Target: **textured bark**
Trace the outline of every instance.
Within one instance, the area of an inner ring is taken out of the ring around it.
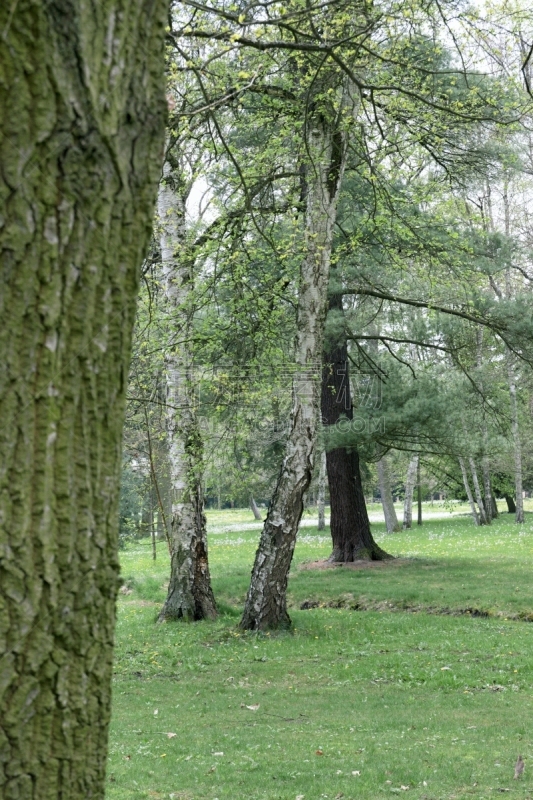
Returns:
[[[326,454],[324,450],[320,457],[320,465],[318,479],[317,504],[318,518],[317,530],[322,531],[326,529],[325,518],[325,492],[327,471],[326,460]]]
[[[192,333],[192,314],[189,308],[193,284],[192,261],[187,251],[185,220],[185,208],[179,168],[173,170],[167,160],[158,197],[158,209],[163,282],[169,319],[174,324],[180,321],[179,343],[170,348],[166,355],[167,421],[172,507],[170,538],[171,569],[167,597],[159,616],[158,621],[214,619],[217,614],[216,605],[211,586],[208,560],[207,537],[203,493],[203,444],[195,408],[195,393],[193,384],[191,343]]]
[[[327,473],[330,498],[330,528],[333,549],[329,560],[336,562],[351,562],[355,560],[381,560],[390,557],[375,542],[372,536],[361,479],[358,453],[355,448],[337,447],[326,452]],[[346,337],[343,330],[340,340],[331,342],[325,355],[322,376],[321,410],[327,438],[328,430],[348,430],[353,416]],[[336,294],[330,297],[329,308],[342,314],[342,295]]]
[[[139,268],[147,245],[162,156],[165,114],[163,46],[165,3],[160,0],[99,0],[22,0],[0,3],[0,108],[0,251],[0,764],[0,797],[11,800],[84,800],[104,797],[116,593],[118,588],[118,502],[123,414]]]
[[[339,133],[319,114],[315,113],[309,118],[306,146],[311,159],[307,176],[306,219],[306,251],[300,270],[295,357],[296,372],[293,382],[293,404],[285,455],[256,555],[242,619],[241,628],[256,630],[290,625],[290,619],[286,609],[286,588],[299,524],[303,510],[303,502],[313,471],[319,410],[320,386],[317,378],[322,352],[332,242],[338,195],[344,169],[346,153],[345,136]]]
[[[474,522],[476,526],[480,526],[480,522],[471,490],[469,482],[468,475],[464,461],[462,458],[459,458],[459,464],[461,469],[463,480],[464,485]]]
[[[390,483],[390,478],[387,459],[384,455],[377,464],[379,484],[382,504],[387,531],[389,534],[401,530],[397,517],[394,505]]]
[[[487,517],[480,488],[475,462],[473,458],[470,458],[469,461],[476,500],[478,507],[480,524],[490,524],[491,517]]]
[[[416,482],[418,462],[419,455],[415,455],[409,462],[405,487],[404,505],[403,528],[409,530],[412,526],[412,508],[414,487]]]

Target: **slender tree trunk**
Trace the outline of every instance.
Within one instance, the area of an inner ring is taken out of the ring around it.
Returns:
[[[192,260],[187,252],[185,224],[185,205],[182,194],[180,169],[173,170],[167,160],[165,164],[158,200],[162,267],[165,295],[170,321],[181,320],[180,343],[173,346],[166,354],[167,416],[172,503],[172,515],[170,535],[171,570],[167,597],[158,618],[160,622],[179,619],[196,620],[217,617],[216,605],[211,586],[208,559],[206,524],[203,495],[203,444],[196,413],[190,348],[192,317],[190,306],[193,283]]]
[[[423,524],[422,517],[422,496],[421,477],[421,473],[420,456],[417,463],[417,508],[418,512],[417,519],[417,525],[420,526]]]
[[[295,354],[296,374],[293,383],[293,404],[284,460],[258,546],[241,624],[242,628],[255,630],[290,625],[290,619],[286,609],[287,580],[303,508],[303,502],[313,471],[319,409],[320,386],[318,380],[318,367],[321,362],[332,242],[339,190],[345,165],[346,149],[345,137],[336,131],[318,112],[307,119],[308,128],[306,145],[311,161],[307,174],[306,221],[306,253],[301,265],[300,275]]]
[[[342,446],[327,450],[327,441],[332,432],[337,434],[343,430],[348,433],[350,429],[350,421],[353,417],[346,336],[343,329],[340,339],[329,344],[324,359],[322,378],[321,410],[326,437],[326,457],[330,503],[330,527],[333,548],[330,560],[336,562],[351,562],[355,560],[380,560],[391,557],[375,543],[371,533],[360,473],[358,452],[353,445],[348,449]],[[343,315],[342,295],[335,294],[330,297],[329,306],[331,310]]]
[[[414,455],[409,462],[406,479],[405,488],[404,505],[403,528],[409,530],[412,526],[412,508],[414,488],[416,481],[418,461],[418,455]]]
[[[253,513],[254,517],[255,520],[262,521],[262,517],[259,508],[258,508],[254,498],[251,494],[250,497],[250,507]]]
[[[320,466],[318,480],[318,498],[317,503],[318,509],[318,521],[317,530],[322,531],[326,529],[325,518],[325,499],[326,477],[327,473],[326,464],[326,453],[324,449],[321,454],[320,459]]]
[[[99,800],[104,797],[116,594],[120,583],[117,551],[122,425],[139,268],[146,250],[161,161],[165,119],[163,60],[165,3],[158,0],[36,2],[0,2],[0,146],[2,152],[0,246],[0,655],[0,796],[6,800]]]
[[[483,482],[484,490],[484,503],[485,513],[488,520],[495,519],[498,515],[498,511],[493,496],[491,482],[490,470],[488,457],[484,454],[482,461]]]
[[[480,523],[481,525],[486,524],[490,524],[486,514],[482,496],[481,494],[477,471],[474,459],[469,457],[469,461],[476,500],[478,506]]]
[[[465,490],[471,510],[475,525],[479,527],[480,522],[471,490],[468,478],[468,474],[466,468],[463,458],[459,458],[459,464],[461,469]]]
[[[401,530],[396,514],[390,483],[390,478],[387,458],[384,456],[377,462],[378,475],[381,498],[386,526],[388,534]]]
[[[520,524],[524,523],[523,492],[522,467],[522,450],[519,425],[518,412],[515,371],[509,353],[508,358],[509,390],[510,394],[512,431],[514,450],[515,495],[516,499],[516,508],[515,519],[516,523]]]

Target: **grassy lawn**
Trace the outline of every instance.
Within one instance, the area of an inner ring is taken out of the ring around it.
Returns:
[[[322,798],[390,798],[394,793],[422,800],[507,797],[533,798],[533,625],[533,599],[528,579],[533,565],[533,512],[519,528],[507,514],[487,529],[475,529],[467,515],[429,521],[421,528],[387,537],[379,523],[372,526],[380,545],[401,559],[369,569],[302,570],[302,565],[329,555],[329,538],[312,527],[302,528],[289,587],[290,612],[295,627],[291,633],[246,636],[236,629],[258,537],[258,529],[246,529],[250,511],[209,512],[210,556],[215,593],[223,614],[216,623],[154,625],[154,619],[165,594],[168,566],[164,545],[158,545],[158,560],[153,563],[148,542],[135,543],[122,553],[123,574],[129,592],[120,598],[107,799],[178,798],[185,800],[318,800]],[[523,779],[513,780],[513,766],[519,752],[527,761]],[[302,601],[318,607],[300,611]]]

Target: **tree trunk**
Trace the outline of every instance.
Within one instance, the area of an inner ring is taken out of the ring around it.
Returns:
[[[262,521],[262,518],[261,513],[255,501],[254,497],[250,494],[250,507],[253,513],[254,517],[254,519],[258,521]]]
[[[120,583],[117,553],[122,424],[139,269],[146,250],[161,162],[165,118],[163,60],[165,3],[160,0],[121,0],[36,2],[23,0],[0,3],[0,100],[1,196],[0,247],[0,670],[0,796],[8,800],[83,800],[104,798],[116,593]]]
[[[414,488],[416,481],[418,461],[418,455],[414,455],[410,460],[406,477],[404,503],[403,529],[410,529],[412,526],[412,507]]]
[[[471,510],[475,525],[478,526],[480,525],[480,520],[476,508],[474,500],[469,483],[467,471],[463,459],[459,457],[459,464],[461,469],[465,490]]]
[[[508,513],[511,513],[516,514],[517,508],[513,497],[509,495],[505,494],[504,497],[506,501]]]
[[[522,467],[522,458],[518,411],[515,373],[510,354],[508,354],[508,367],[509,387],[511,406],[511,411],[512,431],[514,448],[515,486],[516,507],[515,518],[516,523],[520,524],[524,523],[523,492]]]
[[[290,619],[286,609],[287,580],[303,508],[303,501],[313,472],[319,405],[318,367],[321,362],[331,251],[338,196],[346,158],[346,140],[320,113],[314,113],[307,120],[306,148],[311,162],[307,171],[306,226],[306,251],[300,270],[295,356],[296,372],[293,381],[293,405],[284,459],[257,550],[243,616],[240,624],[242,628],[256,630],[290,625]]]
[[[417,525],[421,526],[423,522],[422,519],[422,489],[421,485],[420,462],[420,456],[417,463],[417,508],[418,512],[417,521]]]
[[[473,458],[470,458],[469,461],[472,477],[476,499],[479,510],[479,514],[480,524],[490,524],[490,517],[487,517],[480,489],[476,466]]]
[[[344,430],[348,432],[353,414],[351,396],[346,337],[343,329],[340,340],[329,344],[324,360],[321,401],[322,419],[326,435],[326,457],[330,504],[330,527],[333,548],[330,560],[336,562],[351,562],[355,560],[380,560],[391,557],[375,543],[371,533],[360,473],[358,452],[354,446],[349,449],[342,447],[327,450],[328,435]],[[343,314],[342,295],[336,294],[330,297],[329,308]]]
[[[498,515],[498,511],[494,499],[492,491],[490,472],[488,457],[484,455],[482,461],[483,482],[484,488],[484,503],[485,513],[488,520],[495,519]]]
[[[388,463],[386,456],[384,456],[377,462],[378,475],[381,498],[386,526],[388,534],[401,530],[397,517],[391,490]]]
[[[320,466],[318,480],[318,497],[317,501],[318,511],[318,521],[317,530],[322,531],[326,529],[325,520],[325,499],[326,477],[327,472],[326,465],[326,455],[325,450],[321,452],[320,461]]]
[[[185,224],[185,203],[182,193],[180,169],[173,170],[167,160],[159,190],[158,205],[163,282],[169,318],[172,322],[181,321],[180,343],[172,346],[166,353],[167,417],[172,504],[170,539],[171,569],[167,597],[158,618],[159,622],[183,619],[188,620],[215,619],[217,612],[209,574],[206,524],[203,495],[203,444],[196,413],[192,369],[192,355],[190,345],[192,330],[191,294],[193,286],[193,260],[187,251]]]

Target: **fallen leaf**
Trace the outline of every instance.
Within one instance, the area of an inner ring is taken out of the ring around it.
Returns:
[[[340,792],[335,796],[335,800],[340,800],[345,795],[341,792]]]
[[[246,708],[254,712],[258,710],[260,706],[260,704],[255,704],[257,705],[246,705]]]
[[[359,770],[355,770],[353,771],[352,772],[352,776],[360,776],[360,774],[361,774]]]
[[[295,800],[304,800],[305,795],[297,795]]]
[[[409,790],[410,787],[409,786],[401,785],[400,789],[404,791]]]
[[[217,752],[214,752],[213,755],[216,756],[222,756],[225,754],[221,751]]]
[[[172,732],[167,732],[166,734],[169,739],[173,738],[177,736],[177,734]]]
[[[323,754],[323,750],[319,749],[318,748],[315,752],[316,755],[318,756],[322,756]]]
[[[216,765],[214,765],[207,771],[206,775],[207,774],[213,773],[216,769]]]
[[[158,709],[155,709],[153,713],[155,717],[156,716],[158,715]]]

